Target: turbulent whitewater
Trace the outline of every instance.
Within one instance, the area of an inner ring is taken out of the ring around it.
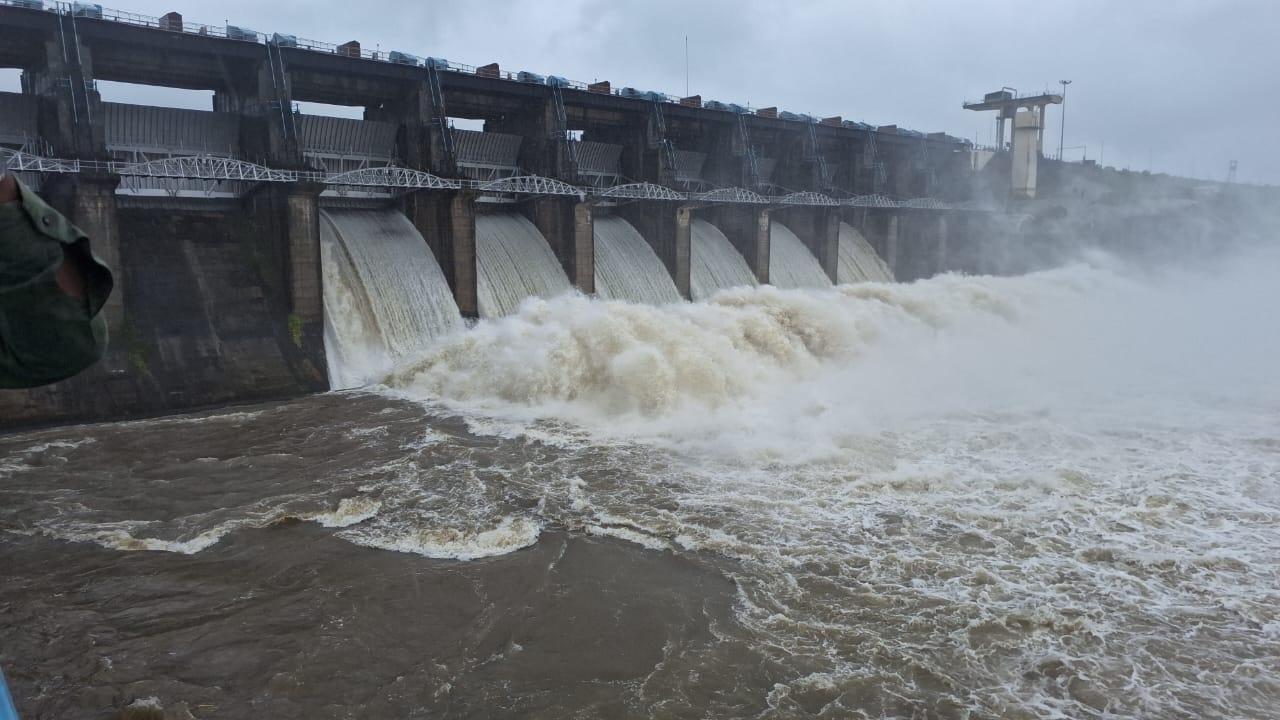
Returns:
[[[302,598],[334,609],[266,626],[300,634],[304,657],[243,680],[251,701],[296,708],[334,683],[378,698],[379,717],[456,714],[555,717],[1186,718],[1272,716],[1280,694],[1280,329],[1279,259],[1267,253],[1194,271],[1134,272],[1105,260],[1014,278],[940,276],[906,285],[866,282],[819,289],[739,287],[702,302],[658,306],[602,302],[574,295],[524,303],[509,315],[442,338],[389,375],[379,395],[331,395],[218,416],[51,430],[3,439],[0,520],[31,544],[52,537],[111,552],[141,565],[136,589],[210,565],[250,573],[246,581],[209,600],[208,617],[226,617],[227,649],[254,642],[234,633],[270,598]],[[104,653],[134,636],[104,631],[73,602],[62,621]],[[378,600],[344,613],[363,564],[378,562]],[[468,579],[454,595],[431,595],[461,573],[482,573],[498,564],[515,589]],[[77,594],[34,570],[7,592],[54,583],[43,596],[58,604]],[[457,621],[412,625],[422,613],[473,607]],[[145,572],[173,553],[125,553],[147,548],[189,553],[173,570]],[[456,626],[466,632],[438,649],[413,644]],[[489,558],[447,565],[425,581],[426,558]],[[274,565],[271,546],[296,535],[288,564]],[[585,548],[626,548],[595,566]],[[319,657],[329,681],[302,681]],[[591,583],[601,592],[559,613]],[[555,601],[521,616],[550,586]],[[189,595],[174,593],[154,601],[166,609]],[[658,564],[652,575],[636,575],[641,560]],[[112,448],[147,447],[141,460]],[[366,552],[338,562],[339,546]],[[131,589],[127,608],[150,600]],[[585,544],[556,545],[565,534]]]
[[[677,551],[710,550],[742,561],[739,621],[756,640],[783,650],[793,677],[768,693],[782,716],[798,716],[811,702],[835,715],[909,716],[920,706],[944,716],[1123,715],[1182,717],[1261,714],[1279,694],[1280,548],[1271,529],[1280,518],[1280,389],[1272,364],[1280,359],[1280,327],[1268,308],[1278,299],[1265,270],[1237,267],[1230,281],[1188,274],[1139,282],[1105,267],[1077,267],[1017,278],[943,276],[910,285],[850,285],[824,291],[742,289],[704,303],[664,309],[604,307],[579,298],[483,327],[396,373],[391,383],[399,392],[490,417],[491,430],[575,445],[585,441],[651,445],[658,459],[636,463],[631,485],[595,493],[592,484],[547,490],[573,521]],[[549,416],[570,423],[565,431],[545,424]]]

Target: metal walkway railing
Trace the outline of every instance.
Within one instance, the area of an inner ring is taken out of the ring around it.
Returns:
[[[353,186],[404,190],[468,190],[483,194],[529,196],[568,196],[606,200],[650,200],[701,203],[747,204],[773,206],[836,206],[870,208],[900,208],[926,210],[962,210],[989,211],[993,209],[969,203],[953,203],[931,198],[896,199],[877,194],[838,199],[816,192],[798,192],[780,196],[765,196],[743,188],[720,188],[704,192],[686,192],[648,183],[636,183],[605,188],[575,186],[555,179],[532,175],[522,175],[491,180],[453,179],[439,177],[426,172],[392,165],[366,168],[340,173],[275,169],[233,158],[216,156],[167,157],[146,162],[72,160],[42,157],[0,147],[0,171],[39,173],[82,173],[162,179],[180,178],[213,181],[229,181],[255,183],[290,183],[307,182],[335,186]]]

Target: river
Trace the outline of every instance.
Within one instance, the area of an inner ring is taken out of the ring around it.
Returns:
[[[1104,258],[1011,279],[946,275],[910,284],[867,283],[812,290],[734,289],[697,303],[648,306],[571,296],[527,300],[516,313],[444,335],[365,389],[155,419],[37,430],[0,436],[0,659],[24,717],[103,717],[131,703],[200,718],[968,718],[1269,717],[1280,702],[1280,320],[1276,256],[1262,253],[1192,270],[1137,271]]]

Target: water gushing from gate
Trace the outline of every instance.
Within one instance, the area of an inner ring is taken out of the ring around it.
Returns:
[[[444,274],[421,235],[405,216],[392,210],[333,210],[320,211],[320,228],[325,318],[325,343],[331,386],[335,389],[357,387],[377,379],[400,360],[416,355],[437,337],[462,328],[463,323]]]
[[[860,282],[894,282],[893,274],[889,267],[865,238],[851,225],[841,222],[839,229],[839,248],[837,272],[838,284],[848,284]]]
[[[690,291],[691,299],[695,301],[704,300],[719,290],[734,287],[759,285],[757,280],[743,257],[720,230],[706,220],[694,219],[691,224],[691,246]]]
[[[616,217],[602,216],[594,219],[595,259],[595,291],[600,298],[624,300],[655,305],[680,301],[681,297],[666,268],[640,233],[626,220]]]
[[[530,220],[514,213],[476,215],[476,254],[478,307],[481,318],[490,319],[512,314],[527,297],[549,298],[571,291],[571,285],[561,265],[545,239]]]
[[[831,287],[831,281],[817,260],[805,245],[790,229],[775,220],[771,223],[770,240],[770,284],[780,288],[789,289]]]

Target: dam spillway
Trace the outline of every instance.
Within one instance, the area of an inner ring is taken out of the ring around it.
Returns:
[[[783,224],[775,222],[771,224],[770,239],[770,283],[782,289],[816,288],[830,287],[833,283],[817,260],[799,237]]]
[[[435,340],[464,326],[444,274],[428,243],[404,214],[393,210],[334,208],[320,210],[325,313],[325,343],[331,388],[348,388],[379,381],[388,371],[429,351]],[[492,211],[475,218],[480,318],[494,319],[513,314],[528,297],[554,298],[573,289],[556,254],[536,225],[521,213]],[[672,279],[649,243],[632,224],[619,217],[604,215],[593,222],[594,260],[597,297],[657,305],[681,301]],[[715,225],[696,218],[690,224],[691,297],[703,301],[719,290],[758,285],[743,256]],[[805,243],[781,223],[770,224],[772,284],[791,289],[830,287],[830,283]],[[841,280],[847,283],[890,278],[883,262],[851,226],[842,225],[840,241]]]
[[[839,227],[838,284],[850,284],[860,282],[894,282],[893,274],[889,267],[861,233],[847,223],[841,222]]]
[[[743,257],[719,229],[705,220],[694,219],[691,224],[691,274],[690,291],[692,300],[699,301],[707,299],[717,291],[735,287],[753,287],[759,284]]]
[[[594,222],[595,256],[595,288],[597,297],[652,304],[679,302],[681,298],[670,276],[651,247],[634,227],[623,218],[606,216],[596,218]]]
[[[420,234],[402,213],[388,210],[328,210],[321,210],[321,247],[324,278],[325,338],[331,387],[339,388],[357,387],[375,379],[395,364],[423,350],[436,337],[463,328],[462,320],[442,271]]]
[[[480,317],[490,319],[512,314],[527,297],[539,297],[548,299],[572,290],[569,280],[547,241],[532,222],[517,213],[480,214],[475,219],[477,286]]]

